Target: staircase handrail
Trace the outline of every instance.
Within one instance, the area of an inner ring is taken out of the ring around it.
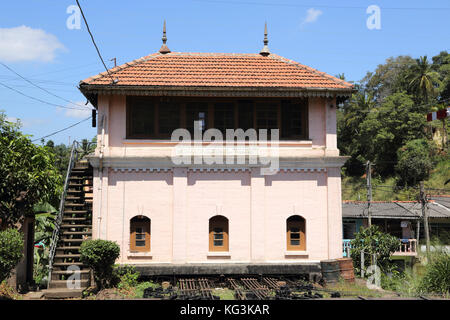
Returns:
[[[49,257],[48,268],[49,270],[47,282],[47,287],[49,286],[51,279],[51,275],[53,267],[53,262],[59,237],[60,229],[64,211],[65,200],[67,192],[70,175],[75,163],[77,162],[80,154],[83,154],[84,150],[79,150],[79,147],[83,145],[77,141],[73,141],[71,151],[70,158],[66,174],[66,176],[60,201],[59,210],[55,222],[51,240],[50,242]],[[92,143],[88,143],[88,147]]]

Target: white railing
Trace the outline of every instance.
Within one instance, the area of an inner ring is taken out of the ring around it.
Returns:
[[[400,256],[410,255],[414,256],[417,255],[417,240],[415,239],[401,239],[398,251],[394,252],[393,255]]]
[[[418,249],[417,244],[417,239],[399,239],[399,245],[398,250],[391,255],[396,256],[416,256],[417,254]],[[350,244],[351,239],[343,239],[343,257],[348,258],[350,257],[351,243]]]

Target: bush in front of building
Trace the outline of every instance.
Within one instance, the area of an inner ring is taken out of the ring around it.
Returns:
[[[140,274],[133,266],[129,265],[115,265],[113,268],[113,274],[114,280],[113,285],[119,289],[129,289],[138,285],[138,281]]]
[[[356,273],[360,275],[362,266],[365,271],[372,263],[373,258],[375,255],[377,267],[380,267],[383,272],[388,273],[393,271],[394,266],[389,259],[392,253],[398,250],[400,244],[399,239],[391,235],[381,231],[378,226],[373,225],[368,228],[361,228],[359,232],[355,234],[355,238],[351,242],[351,249],[350,253]],[[361,265],[361,253],[364,252],[364,266]]]
[[[24,243],[22,234],[18,230],[10,228],[0,232],[0,283],[9,277],[12,271],[20,261],[23,257],[23,253]]]
[[[106,240],[97,239],[95,240],[88,240],[83,242],[80,248],[80,258],[83,263],[91,268],[94,273],[94,277],[98,290],[109,287],[113,284],[113,266],[120,253],[120,248],[118,244],[114,242]]]
[[[448,251],[443,250],[430,254],[428,257],[429,260],[426,266],[424,275],[420,282],[419,291],[423,293],[436,293],[441,294],[450,295],[450,255]]]

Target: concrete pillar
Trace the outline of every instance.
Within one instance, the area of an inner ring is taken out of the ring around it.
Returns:
[[[251,262],[261,262],[265,260],[265,189],[265,176],[260,175],[260,168],[251,168],[251,209],[250,220],[251,252]]]
[[[186,168],[174,168],[173,171],[173,224],[172,263],[186,263],[187,255],[187,170]]]
[[[341,191],[341,181],[340,168],[327,168],[327,198],[328,232],[328,254],[330,259],[342,258],[342,241],[343,237],[342,232],[342,214]]]
[[[325,103],[325,114],[326,126],[325,130],[326,150],[326,155],[334,156],[338,155],[337,150],[337,133],[336,112],[337,108],[336,107],[336,99],[331,99],[327,100],[323,100]]]

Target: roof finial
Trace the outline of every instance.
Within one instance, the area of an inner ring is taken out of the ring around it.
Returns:
[[[260,53],[260,54],[264,56],[268,56],[270,53],[268,46],[268,39],[267,34],[268,36],[267,27],[267,23],[265,23],[264,36],[264,46]]]
[[[171,52],[169,48],[167,47],[166,43],[167,39],[166,34],[166,22],[164,19],[163,30],[163,36],[162,38],[163,44],[160,49],[159,52],[162,54],[170,53]]]

